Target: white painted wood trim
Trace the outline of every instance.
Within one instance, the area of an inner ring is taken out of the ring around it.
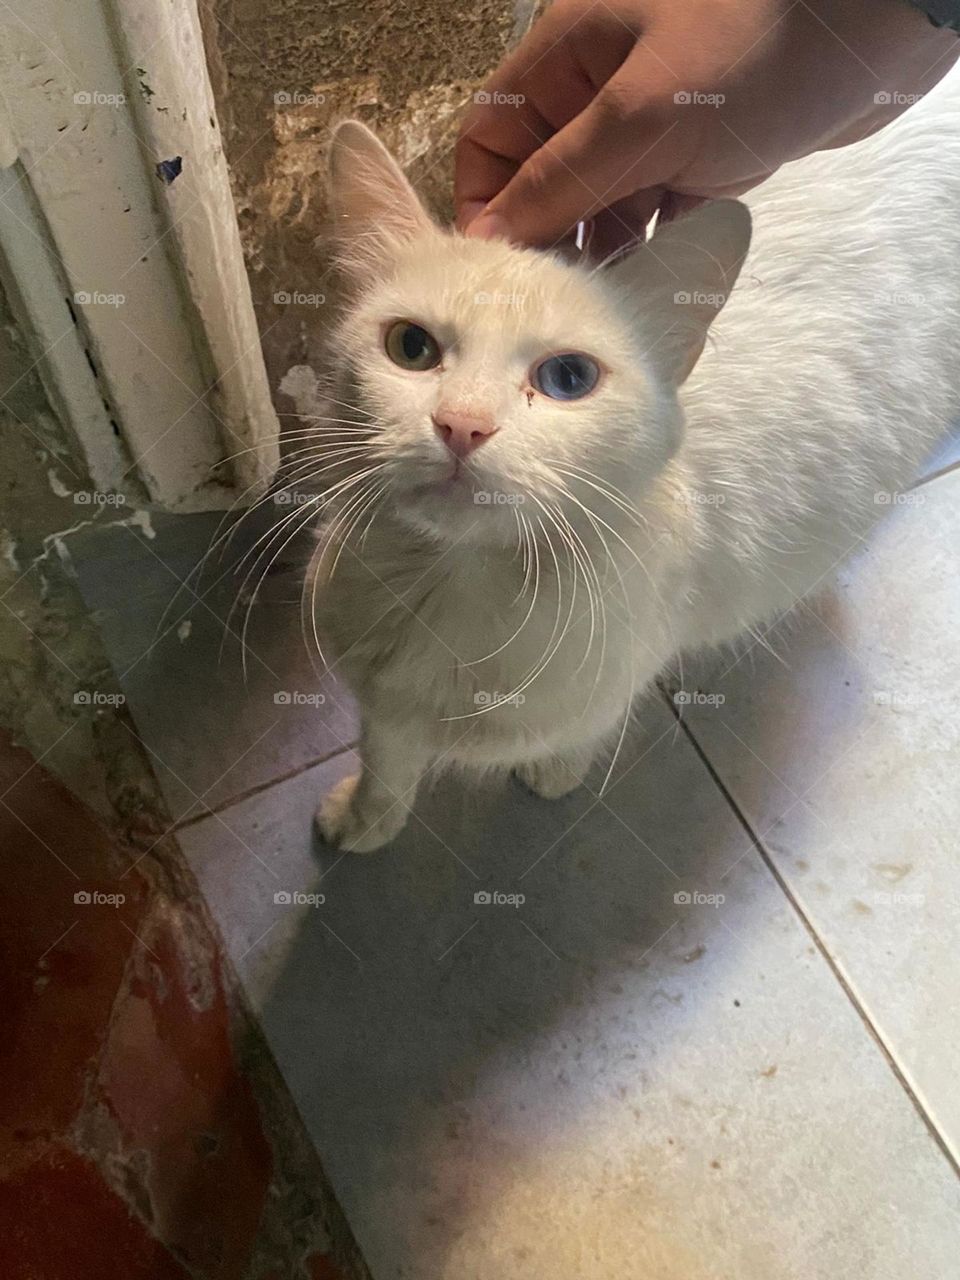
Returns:
[[[194,0],[6,0],[0,7],[0,86],[7,111],[0,125],[0,163],[19,162],[0,175],[0,246],[17,281],[39,351],[60,320],[47,278],[43,301],[31,300],[32,280],[20,278],[31,239],[59,284],[66,322],[75,317],[79,343],[107,416],[118,425],[120,441],[106,449],[98,415],[73,412],[70,422],[97,477],[116,489],[141,488],[150,500],[173,509],[218,506],[250,486],[252,496],[272,475],[277,465],[277,422],[270,400]],[[156,165],[180,155],[183,171],[170,184],[160,180]],[[40,364],[48,385],[64,375],[46,354]],[[61,388],[60,402],[75,403],[78,387]]]

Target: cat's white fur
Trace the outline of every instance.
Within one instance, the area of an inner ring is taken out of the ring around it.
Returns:
[[[719,316],[748,246],[751,220],[741,202],[717,202],[664,229],[624,261],[593,272],[554,256],[466,238],[437,228],[375,137],[353,121],[339,128],[332,148],[332,187],[342,259],[358,290],[337,339],[338,388],[317,448],[342,486],[307,582],[325,655],[350,682],[362,712],[361,774],[336,787],[317,814],[326,838],[363,852],[390,841],[403,826],[423,772],[434,764],[513,769],[540,794],[556,797],[577,784],[597,754],[618,743],[631,704],[675,654],[728,642],[793,605],[855,548],[960,409],[960,72],[954,72],[923,102],[869,141],[789,165],[748,198],[754,233],[739,282]],[[539,357],[563,349],[588,352],[606,367],[599,389],[583,401],[560,404],[530,389],[527,370]],[[445,485],[452,463],[430,420],[440,406],[491,414],[499,431],[469,458],[468,480]],[[397,368],[383,352],[383,325],[399,317],[423,324],[447,349],[440,369],[417,373]]]

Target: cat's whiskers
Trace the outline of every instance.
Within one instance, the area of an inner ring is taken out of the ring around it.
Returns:
[[[588,509],[581,503],[563,482],[559,481],[559,485],[569,500],[579,506],[589,518],[597,521],[614,536],[635,562],[645,576],[659,606],[659,615],[667,621],[669,633],[677,656],[679,676],[682,686],[683,678],[683,657],[672,624],[669,620],[671,615],[664,602],[654,579],[643,559],[618,531],[601,518],[595,511],[588,514]],[[628,599],[621,575],[612,556],[611,561],[619,578],[625,601]],[[563,469],[556,464],[552,464],[558,473],[563,473]],[[649,645],[644,645],[648,652],[653,652]],[[651,544],[651,549],[664,535]],[[644,519],[644,524],[649,527],[649,522]],[[573,480],[579,478],[572,475]],[[591,485],[595,490],[597,485]]]
[[[257,556],[241,583],[227,618],[226,627],[228,631],[234,613],[243,598],[246,587],[251,578],[257,571],[260,562],[265,556],[269,558],[252,595],[248,598],[246,614],[241,636],[243,671],[246,679],[246,638],[257,594],[270,569],[283,550],[314,517],[317,512],[324,509],[346,490],[380,469],[383,464],[379,463],[357,473],[352,473],[337,482],[322,493],[309,498],[306,502],[297,507],[257,540],[240,560],[237,570],[266,539],[267,544]],[[296,524],[293,531],[270,557],[270,552],[291,523]]]
[[[190,583],[196,579],[198,589],[204,571],[212,555],[220,548],[220,560],[226,547],[243,522],[268,501],[275,500],[276,495],[290,485],[278,485],[277,481],[282,475],[284,467],[288,465],[290,457],[332,446],[336,441],[316,440],[316,430],[302,433],[280,433],[271,439],[309,439],[314,443],[301,450],[296,450],[281,462],[277,477],[257,501],[247,505],[237,518],[230,522],[236,510],[250,494],[262,487],[262,482],[258,480],[247,486],[235,499],[223,514],[209,544],[197,563],[188,573],[164,609],[155,631],[155,640],[163,628],[167,617],[184,589],[198,595]],[[205,590],[200,600],[210,593],[236,566],[228,565],[227,569]],[[223,461],[228,461],[263,447],[261,444],[237,452]]]

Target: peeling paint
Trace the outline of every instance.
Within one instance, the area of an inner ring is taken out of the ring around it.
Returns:
[[[178,155],[168,160],[160,161],[156,166],[156,171],[157,175],[165,185],[171,185],[182,172],[182,157]]]
[[[150,512],[146,510],[139,510],[132,516],[123,520],[116,522],[120,525],[126,527],[139,527],[142,532],[149,540],[153,540],[156,536],[151,519]]]
[[[0,541],[0,554],[13,571],[15,573],[20,573],[20,565],[17,554],[17,541],[7,533],[4,532]]]
[[[58,497],[65,498],[71,496],[71,491],[67,485],[61,480],[53,468],[49,468],[47,472],[48,481],[52,492]]]

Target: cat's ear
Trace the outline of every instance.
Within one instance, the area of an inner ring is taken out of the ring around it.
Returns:
[[[724,199],[710,202],[657,230],[649,242],[610,268],[610,278],[629,293],[634,304],[650,361],[663,378],[676,385],[682,383],[692,370],[703,349],[709,327],[726,302],[738,276],[750,243],[751,219],[748,209],[740,201]]]
[[[362,278],[380,274],[399,244],[422,232],[436,229],[402,170],[377,137],[362,123],[348,119],[337,127],[332,138],[329,163],[332,212],[339,259],[348,273]]]

